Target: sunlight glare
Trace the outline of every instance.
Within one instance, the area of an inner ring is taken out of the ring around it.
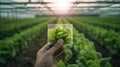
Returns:
[[[54,12],[58,15],[63,15],[67,14],[67,13],[69,10],[71,6],[71,0],[63,0],[65,1],[61,0],[54,0],[53,4],[54,6],[53,10],[56,10]]]

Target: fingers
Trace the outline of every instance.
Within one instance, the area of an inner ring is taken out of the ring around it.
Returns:
[[[52,44],[48,43],[46,45],[41,48],[38,52],[38,54],[40,54],[44,53],[48,50],[50,49],[51,45]]]
[[[61,48],[57,50],[54,54],[54,56],[56,56],[60,54],[64,49],[62,46]]]
[[[56,44],[50,49],[49,49],[48,53],[52,54],[50,55],[54,55],[54,53],[62,47],[63,47],[63,40],[61,39],[59,40],[58,40]]]
[[[66,54],[66,51],[64,50],[62,51],[56,56],[56,60],[58,61],[64,58]]]

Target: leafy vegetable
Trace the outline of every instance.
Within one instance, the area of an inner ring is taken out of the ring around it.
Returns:
[[[65,65],[63,61],[61,60],[57,63],[57,67],[65,67]]]
[[[57,27],[52,29],[48,29],[48,34],[49,42],[54,43],[58,40],[61,39],[63,39],[65,44],[70,43],[71,43],[71,37],[72,39],[71,35],[71,31],[69,29],[62,26],[57,26]]]

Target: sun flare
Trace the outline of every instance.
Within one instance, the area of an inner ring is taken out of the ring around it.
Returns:
[[[70,0],[63,0],[65,1],[61,0],[57,0],[53,2],[54,8],[52,8],[56,11],[53,11],[57,14],[62,15],[66,14],[69,10],[71,5],[70,2]]]
[[[51,8],[54,12],[56,15],[63,15],[67,14],[71,6],[71,1],[73,0],[43,0],[46,2],[52,2],[52,3],[47,5],[50,7],[51,7]]]

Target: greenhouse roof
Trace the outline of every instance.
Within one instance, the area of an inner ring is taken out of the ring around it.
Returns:
[[[59,0],[0,0],[0,13],[4,13],[8,12],[13,13],[24,13],[22,12],[29,14],[29,13],[32,14],[37,15],[35,14],[44,15],[71,15],[86,14],[101,14],[105,13],[106,15],[106,13],[110,14],[114,13],[112,14],[120,14],[120,0],[63,0],[65,1]]]

